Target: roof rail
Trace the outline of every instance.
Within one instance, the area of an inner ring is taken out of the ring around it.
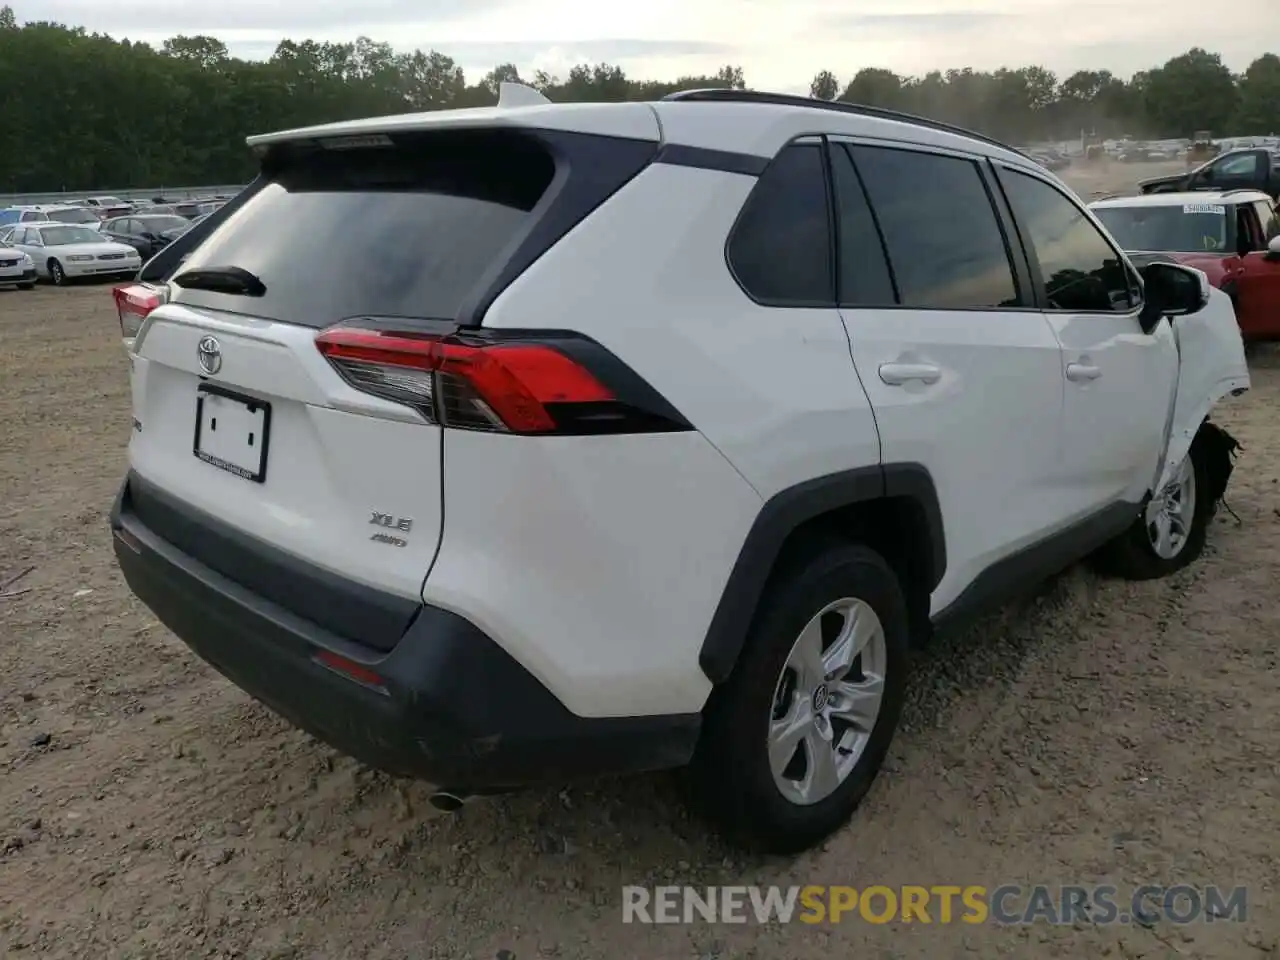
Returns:
[[[828,101],[806,96],[724,88],[702,88],[674,92],[663,97],[664,101],[754,103],[815,108],[901,122],[962,136],[998,147],[1031,159],[1026,152],[1006,143],[969,129],[924,117],[891,109],[841,101]]]

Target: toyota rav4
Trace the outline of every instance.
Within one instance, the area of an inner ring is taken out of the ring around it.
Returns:
[[[804,849],[844,824],[873,781],[900,718],[911,644],[986,611],[1087,555],[1127,578],[1161,577],[1195,560],[1231,469],[1231,439],[1207,421],[1212,404],[1249,386],[1243,351],[1228,298],[1184,264],[1134,265],[1069,189],[1029,157],[973,133],[885,110],[740,91],[693,91],[652,103],[550,105],[530,88],[505,85],[498,106],[347,122],[250,138],[262,170],[251,186],[147,263],[137,284],[115,292],[132,367],[133,424],[128,472],[111,515],[116,556],[131,589],[173,632],[233,682],[316,737],[377,768],[433,783],[437,805],[563,778],[685,767],[692,801],[734,839],[775,852]]]

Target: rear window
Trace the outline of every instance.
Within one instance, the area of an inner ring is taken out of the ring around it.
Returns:
[[[178,270],[234,266],[258,276],[267,290],[263,296],[252,297],[177,287],[175,301],[318,328],[355,316],[452,319],[530,226],[531,212],[556,174],[554,161],[536,141],[510,132],[468,131],[398,137],[393,146],[350,149],[294,148],[266,157],[262,173],[267,183],[194,250]]]
[[[93,213],[85,209],[67,209],[47,212],[47,216],[49,220],[66,223],[81,224],[95,224],[100,221]]]

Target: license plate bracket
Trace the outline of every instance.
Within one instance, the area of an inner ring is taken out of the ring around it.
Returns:
[[[193,454],[199,459],[215,467],[255,483],[265,483],[271,422],[271,405],[265,401],[219,386],[205,383],[197,389]]]

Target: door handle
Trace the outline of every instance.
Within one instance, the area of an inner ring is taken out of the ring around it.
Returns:
[[[942,371],[938,366],[924,363],[884,363],[879,366],[878,373],[881,380],[888,385],[902,385],[912,381],[918,381],[927,384],[937,383],[941,379]]]
[[[1069,363],[1066,368],[1066,376],[1069,381],[1076,382],[1086,382],[1098,379],[1102,374],[1101,369],[1096,366],[1078,363]]]

